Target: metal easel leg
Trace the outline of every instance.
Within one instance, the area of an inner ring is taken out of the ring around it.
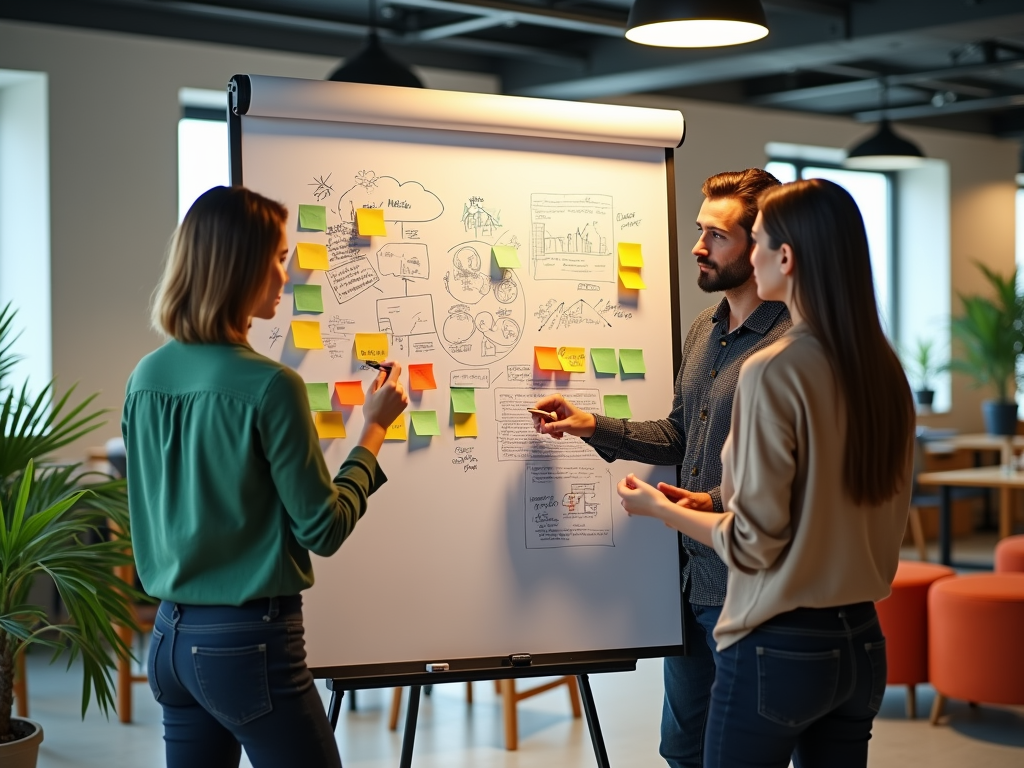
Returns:
[[[421,691],[422,686],[410,686],[409,696],[400,763],[400,768],[411,768],[412,757]]]
[[[598,768],[611,768],[597,715],[595,703],[587,674],[581,674],[577,676],[584,711],[588,725],[595,753]]]

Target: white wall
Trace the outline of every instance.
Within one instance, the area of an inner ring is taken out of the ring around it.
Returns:
[[[49,82],[53,371],[63,384],[81,380],[81,392],[101,391],[101,403],[114,411],[108,424],[89,444],[115,434],[125,380],[138,359],[160,342],[147,323],[149,296],[157,280],[165,247],[176,221],[176,125],[180,115],[178,89],[185,87],[221,89],[232,74],[247,72],[320,79],[339,63],[336,59],[0,21],[0,68],[46,72]],[[764,164],[766,141],[844,147],[867,134],[872,128],[849,120],[652,97],[637,97],[619,102],[680,108],[687,119],[687,139],[676,157],[684,328],[701,309],[715,302],[696,288],[694,268],[687,255],[695,237],[693,220],[701,202],[700,183],[714,173]],[[985,285],[970,261],[975,258],[1005,272],[1014,264],[1014,179],[1018,148],[1014,142],[951,132],[900,127],[930,155],[949,162],[951,199],[949,238],[953,261],[951,275],[954,290],[981,291]],[[964,429],[981,429],[979,404],[984,395],[956,378],[951,413],[932,417],[932,423]],[[421,70],[429,87],[493,91],[496,84],[490,76]]]
[[[0,69],[0,308],[11,301],[18,310],[14,326],[21,332],[11,351],[22,359],[5,382],[18,389],[27,379],[31,395],[38,394],[52,377],[51,334],[49,150],[47,142],[47,78],[45,73],[15,72]]]

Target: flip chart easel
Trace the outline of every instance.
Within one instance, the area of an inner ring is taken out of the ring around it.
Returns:
[[[599,763],[608,764],[588,674],[634,670],[637,659],[677,654],[683,647],[678,539],[655,521],[625,520],[613,490],[616,480],[630,471],[651,482],[675,482],[675,468],[604,462],[578,438],[555,440],[535,434],[526,408],[546,393],[560,392],[589,411],[644,420],[664,418],[673,400],[672,382],[681,359],[673,150],[683,138],[683,116],[675,111],[241,75],[228,84],[231,178],[289,207],[290,282],[275,320],[254,320],[249,339],[254,349],[297,370],[307,382],[318,423],[331,426],[321,442],[329,467],[340,465],[363,425],[357,399],[377,372],[364,361],[391,358],[420,367],[410,409],[378,457],[391,480],[375,496],[349,542],[332,559],[313,558],[317,583],[303,595],[308,665],[332,689],[331,720],[336,724],[344,690],[411,686],[403,761],[410,765],[420,688],[437,683],[576,675]]]

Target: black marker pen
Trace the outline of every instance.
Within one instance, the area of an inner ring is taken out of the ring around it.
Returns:
[[[363,363],[375,369],[384,371],[389,374],[392,370],[391,366],[385,366],[375,361],[371,360],[364,360]]]

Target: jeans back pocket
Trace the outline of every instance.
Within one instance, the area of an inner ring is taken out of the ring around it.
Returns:
[[[800,727],[816,720],[832,709],[838,685],[840,672],[840,653],[838,649],[814,652],[786,651],[757,646],[757,657],[759,693],[758,710],[760,715],[773,722],[792,728]]]
[[[872,676],[871,693],[868,706],[872,712],[877,713],[880,709],[886,688],[887,674],[886,642],[884,638],[875,642],[864,643],[864,647],[870,663]]]
[[[152,634],[148,651],[146,673],[148,683],[155,700],[161,702],[162,692],[159,683],[159,678],[158,669],[159,663],[158,656],[165,635],[158,629],[154,627]]]
[[[266,644],[229,648],[219,648],[192,646],[193,661],[198,683],[205,702],[205,708],[213,715],[231,724],[240,725],[250,722],[272,711],[268,682]]]

